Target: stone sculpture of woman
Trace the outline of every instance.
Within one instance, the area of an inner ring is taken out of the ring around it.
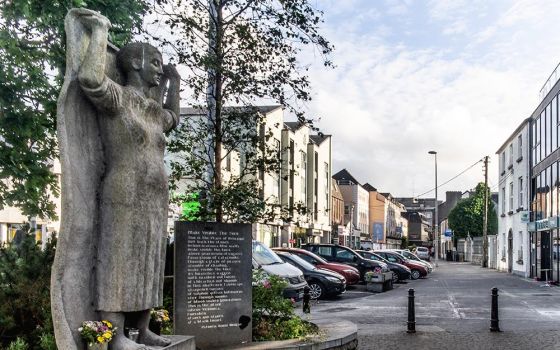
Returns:
[[[67,44],[67,70],[58,108],[58,130],[62,169],[62,224],[52,276],[51,301],[58,349],[77,349],[82,347],[77,330],[83,320],[107,319],[117,328],[117,335],[110,344],[111,349],[143,349],[145,345],[166,346],[169,341],[148,331],[150,309],[163,304],[163,278],[167,230],[168,190],[163,158],[165,145],[165,133],[178,125],[180,76],[172,65],[162,65],[162,57],[157,49],[147,43],[132,43],[117,51],[107,41],[109,21],[97,12],[84,9],[72,9],[66,18]],[[124,326],[139,328],[139,344],[130,340],[123,335]]]

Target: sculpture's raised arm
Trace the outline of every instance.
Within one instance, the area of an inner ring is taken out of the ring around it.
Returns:
[[[79,81],[82,86],[92,89],[99,87],[102,83],[105,77],[105,71],[108,31],[111,25],[108,19],[97,12],[85,9],[76,9],[79,13],[79,18],[82,23],[87,29],[91,30],[91,39],[84,60],[81,65],[78,76]]]
[[[169,81],[169,87],[167,91],[167,96],[163,107],[171,111],[175,114],[175,118],[178,118],[174,122],[174,126],[178,125],[179,121],[178,119],[180,115],[180,76],[175,67],[170,64],[168,64],[163,67],[164,75],[164,79]]]

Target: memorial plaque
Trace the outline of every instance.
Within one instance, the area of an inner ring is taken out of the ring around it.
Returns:
[[[175,334],[192,335],[196,337],[197,347],[203,350],[216,349],[250,342],[252,334],[252,266],[251,262],[252,252],[252,232],[250,224],[201,223],[184,222],[175,222],[175,251],[174,320]]]

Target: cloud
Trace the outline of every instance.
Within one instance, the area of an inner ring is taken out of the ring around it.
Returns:
[[[524,1],[491,6],[479,1],[431,1],[422,9],[407,14],[411,22],[426,22],[425,29],[434,39],[420,45],[406,34],[399,21],[381,20],[369,23],[367,30],[357,25],[340,27],[352,17],[352,12],[346,9],[343,15],[326,11],[325,33],[337,48],[333,58],[338,69],[330,71],[313,68],[311,74],[315,99],[309,106],[311,113],[322,116],[319,128],[333,135],[333,172],[346,168],[363,183],[368,182],[384,191],[400,196],[410,196],[434,188],[433,157],[426,153],[433,149],[438,151],[438,168],[440,183],[452,177],[486,155],[493,157],[490,168],[491,181],[497,183],[497,159],[493,154],[524,118],[528,117],[538,103],[538,91],[560,58],[560,36],[541,34],[558,32],[559,7],[551,3]],[[468,190],[483,180],[481,167],[477,166],[439,191],[442,196],[445,190]],[[406,3],[392,2],[386,6],[363,0],[351,8],[357,13],[387,13]]]

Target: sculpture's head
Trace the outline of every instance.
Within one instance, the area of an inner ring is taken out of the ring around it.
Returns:
[[[125,73],[127,81],[129,80],[132,74],[137,74],[142,80],[147,87],[154,87],[159,85],[163,71],[162,55],[156,48],[149,44],[145,43],[134,42],[127,45],[117,52],[117,64],[121,70]]]

